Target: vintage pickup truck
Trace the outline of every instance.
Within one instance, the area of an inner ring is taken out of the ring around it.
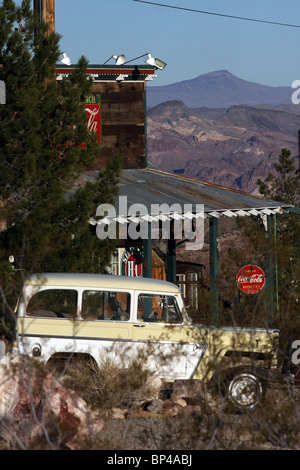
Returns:
[[[227,378],[227,396],[240,409],[253,410],[261,400],[263,392],[263,379],[276,366],[277,356],[278,330],[256,328],[216,327],[207,327],[193,323],[187,314],[178,287],[172,283],[158,280],[106,275],[45,273],[33,275],[26,280],[17,307],[17,348],[22,355],[29,355],[47,363],[55,357],[65,358],[79,356],[92,358],[100,368],[102,359],[113,350],[121,355],[123,350],[130,350],[133,354],[144,355],[147,366],[160,377],[171,382],[177,379],[199,379],[207,383],[220,373]]]

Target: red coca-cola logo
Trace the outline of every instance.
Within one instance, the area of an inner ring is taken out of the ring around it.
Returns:
[[[264,287],[265,283],[265,275],[263,271],[259,266],[253,265],[247,265],[240,269],[237,275],[236,280],[238,286],[241,291],[248,294],[253,294],[259,291]]]
[[[99,104],[86,104],[85,106],[85,110],[87,117],[87,124],[89,131],[89,132],[93,132],[97,135],[98,139],[99,147],[101,143],[101,121],[100,108]]]
[[[95,94],[90,94],[85,96],[85,110],[87,122],[87,126],[90,133],[94,133],[97,135],[98,141],[100,148],[102,143],[101,114],[101,97],[99,92]],[[86,148],[86,143],[81,144],[81,148]]]

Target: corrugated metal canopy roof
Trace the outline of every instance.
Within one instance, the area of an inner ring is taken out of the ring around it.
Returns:
[[[143,169],[135,169],[123,170],[120,179],[120,196],[127,196],[127,207],[137,204],[142,204],[146,207],[148,216],[137,214],[140,221],[157,219],[162,217],[163,209],[157,217],[153,211],[153,205],[167,204],[171,209],[174,204],[180,204],[182,211],[177,213],[183,218],[193,218],[199,210],[197,205],[203,205],[204,217],[227,217],[269,215],[279,213],[292,206],[266,199],[261,196],[252,195],[244,192],[180,176],[148,168]],[[120,213],[119,198],[116,198],[116,220],[121,223],[127,223],[133,220],[138,221],[138,217],[133,217]],[[166,215],[176,219],[176,214],[170,214],[167,210]],[[186,213],[185,205],[191,205]],[[107,223],[109,219],[105,218],[102,223]]]

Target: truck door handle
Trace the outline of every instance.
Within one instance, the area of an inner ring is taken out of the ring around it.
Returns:
[[[145,327],[145,324],[135,324],[132,326],[137,327]]]

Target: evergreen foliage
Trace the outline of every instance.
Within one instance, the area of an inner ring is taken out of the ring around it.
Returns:
[[[275,218],[276,226],[275,238],[278,274],[278,285],[280,293],[281,305],[283,311],[289,310],[295,306],[299,310],[300,296],[300,287],[299,283],[300,273],[300,215],[287,212]],[[291,157],[291,153],[288,149],[283,148],[278,158],[278,163],[274,163],[275,174],[270,172],[264,183],[259,178],[258,183],[260,193],[266,197],[289,204],[296,207],[300,205],[300,171],[296,168],[294,159]]]
[[[240,326],[272,326],[280,328],[285,345],[291,344],[291,338],[298,339],[300,335],[299,307],[300,303],[300,216],[286,211],[284,213],[272,216],[273,220],[273,239],[272,244],[267,240],[266,221],[259,217],[239,218],[236,222],[239,230],[240,246],[233,247],[221,261],[222,283],[220,290],[226,300],[230,302],[230,309],[221,312],[223,316],[222,320],[230,324],[234,323]],[[267,198],[293,206],[299,207],[300,186],[299,171],[296,167],[296,160],[291,157],[291,152],[283,148],[274,166],[274,171],[270,173],[264,181],[258,180],[258,187],[260,194]],[[270,297],[266,288],[254,295],[248,295],[237,292],[236,284],[231,281],[235,278],[239,268],[248,264],[256,264],[266,271],[266,261],[270,253],[270,248],[272,252],[274,287],[274,305],[270,305]]]
[[[112,195],[117,193],[118,176],[121,169],[121,161],[118,155],[98,176],[95,181],[79,185],[78,180],[84,171],[90,168],[99,149],[96,136],[88,132],[84,107],[85,95],[90,92],[92,80],[84,74],[88,63],[85,57],[81,57],[74,72],[58,83],[55,78],[56,66],[60,56],[59,42],[61,37],[56,33],[50,33],[47,25],[40,21],[31,9],[29,0],[24,0],[20,6],[16,6],[13,0],[3,0],[0,4],[0,79],[6,83],[6,105],[0,105],[0,285],[7,295],[15,288],[19,289],[22,279],[28,272],[57,271],[102,272],[109,261],[115,242],[111,240],[100,241],[89,225],[89,218],[96,214],[96,207],[103,202],[111,202]],[[8,260],[11,255],[14,260],[13,264]]]
[[[295,160],[291,157],[291,153],[287,148],[283,148],[278,158],[278,163],[274,163],[274,168],[277,174],[269,173],[265,181],[258,179],[257,183],[259,187],[259,192],[264,196],[287,204],[296,205],[300,203],[300,170],[295,167]]]
[[[300,214],[286,213],[275,218],[275,251],[276,257],[275,262],[278,297],[277,305],[281,330],[285,343],[284,347],[288,358],[291,352],[287,350],[293,340],[300,338],[300,322],[299,318],[300,300]],[[273,164],[276,173],[270,173],[264,182],[258,179],[259,190],[261,194],[274,200],[280,201],[293,206],[300,207],[300,170],[296,167],[295,160],[291,157],[291,153],[288,149],[283,148],[278,158],[278,163]]]

